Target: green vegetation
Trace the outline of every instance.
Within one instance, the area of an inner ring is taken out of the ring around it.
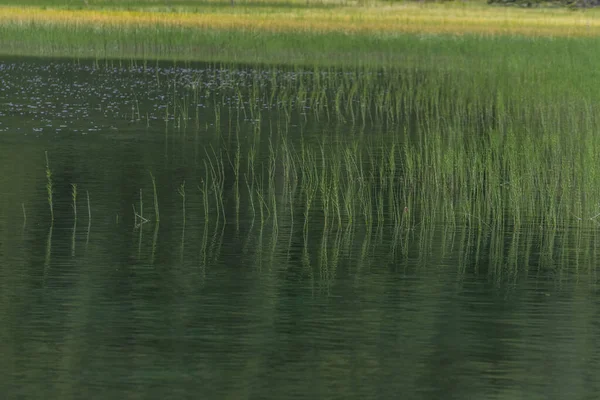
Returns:
[[[137,13],[129,18],[136,23],[0,23],[0,49],[7,54],[78,56],[95,68],[114,67],[143,71],[148,88],[166,94],[160,117],[166,140],[194,140],[196,152],[194,176],[181,176],[182,183],[160,200],[166,226],[173,213],[163,212],[180,203],[183,229],[202,225],[200,238],[204,264],[218,246],[229,223],[237,227],[248,221],[261,239],[265,231],[272,234],[268,245],[273,247],[282,232],[301,235],[306,248],[317,230],[322,229],[321,247],[350,245],[359,231],[365,234],[365,250],[383,229],[401,245],[412,231],[430,232],[441,226],[485,236],[537,225],[554,232],[568,226],[593,227],[597,224],[600,174],[594,166],[600,143],[595,134],[600,127],[593,105],[600,101],[597,66],[600,56],[589,50],[598,44],[597,37],[536,37],[495,34],[487,36],[464,29],[465,35],[441,35],[420,24],[426,34],[379,29],[346,31],[322,25],[322,31],[259,29],[252,25],[234,29],[214,29],[176,23],[142,24]],[[141,231],[149,219],[144,215],[143,192],[152,183],[155,219],[152,254],[155,250],[160,219],[156,178],[150,173],[151,180],[138,179],[139,209],[133,206],[133,225]],[[146,94],[136,92],[127,112],[128,124],[142,124],[151,132],[159,119],[140,102]],[[204,72],[181,77],[159,74],[161,58],[188,67],[195,60],[211,61]],[[52,220],[54,216],[52,171],[46,158],[47,191]],[[341,255],[321,251],[321,262],[335,270],[335,261]],[[251,11],[227,11],[227,18],[247,17]],[[73,183],[72,207],[76,218],[76,187]],[[200,189],[185,192],[185,181]],[[381,13],[372,18],[387,26]],[[252,67],[239,67],[239,62],[251,63]],[[90,20],[105,15],[89,13]],[[369,19],[357,23],[365,28]]]
[[[154,176],[151,171],[150,174],[152,182],[154,198],[155,219],[157,223],[161,220],[160,219],[157,190],[156,185],[156,181]]]
[[[518,46],[540,49],[554,45],[544,37],[565,38],[590,38],[583,43],[589,48],[596,45],[600,27],[600,20],[595,12],[575,13],[562,10],[535,10],[503,9],[486,6],[480,2],[430,5],[375,3],[368,5],[332,5],[325,8],[311,5],[277,7],[273,4],[222,8],[210,3],[195,3],[198,8],[165,9],[154,2],[143,2],[111,8],[118,3],[90,1],[87,5],[47,2],[44,8],[0,7],[0,54],[84,58],[105,62],[116,59],[149,63],[156,60],[196,61],[300,65],[361,65],[376,66],[428,64],[434,57],[438,63],[467,58],[472,60],[497,59],[497,54],[505,55],[507,45],[519,54],[529,55]],[[137,119],[141,118],[138,108]]]
[[[45,152],[46,162],[46,171],[45,169],[47,182],[46,184],[47,198],[51,216],[51,221],[54,222],[54,218],[53,195],[53,185],[52,174],[51,170],[49,166],[48,154],[49,153]]]
[[[277,231],[280,216],[303,214],[305,236],[314,220],[331,230],[344,230],[358,223],[369,228],[382,225],[407,227],[436,224],[494,226],[508,224],[516,226],[531,221],[546,227],[566,226],[576,221],[595,222],[598,212],[596,199],[600,199],[600,174],[594,166],[600,143],[595,133],[600,127],[593,105],[599,94],[582,76],[572,75],[568,85],[559,85],[560,69],[554,77],[551,69],[521,70],[505,64],[491,74],[487,71],[391,69],[381,70],[343,70],[297,69],[286,74],[259,70],[237,82],[230,76],[230,86],[211,91],[193,83],[174,92],[170,101],[180,104],[166,122],[182,134],[206,124],[231,126],[229,132],[215,131],[218,147],[208,146],[204,151],[202,179],[198,183],[206,222],[214,217],[224,225],[232,211],[237,219],[245,212],[264,226],[269,220]],[[288,135],[289,125],[299,122],[302,130],[311,128],[309,119],[323,128],[320,138]],[[214,120],[194,121],[195,100],[214,108]],[[238,131],[245,120],[257,121],[251,134],[233,143],[229,141],[231,130]],[[182,182],[177,191],[183,203],[183,219],[190,203]],[[141,188],[139,210],[134,210],[138,226],[144,222]],[[247,192],[239,191],[239,177],[245,177]],[[260,76],[267,76],[269,84],[260,81]]]
[[[468,30],[489,21],[466,21],[463,30],[441,36],[433,22],[410,22],[425,33],[394,31],[381,11],[371,31],[340,31],[338,19],[321,30],[277,30],[250,25],[237,29],[160,24],[125,23],[89,22],[108,15],[103,9],[84,24],[57,21],[0,23],[0,51],[10,55],[73,56],[72,61],[8,59],[0,63],[0,78],[9,97],[1,105],[0,185],[5,194],[0,201],[1,260],[6,370],[16,380],[13,397],[73,398],[103,384],[110,398],[162,397],[196,390],[202,398],[284,397],[311,383],[306,398],[358,398],[402,392],[434,397],[512,398],[532,386],[537,395],[551,364],[568,366],[563,392],[592,394],[595,336],[600,194],[600,130],[597,37],[557,35],[553,37],[497,34],[514,20],[496,22],[488,36]],[[87,235],[77,231],[77,195],[85,189],[88,212]],[[233,18],[260,15],[259,5],[229,11],[226,0],[210,7]],[[344,11],[348,25],[369,26],[353,11]],[[91,1],[83,9],[141,4]],[[94,234],[90,246],[91,215],[90,192],[94,199]],[[153,192],[154,219],[142,196]],[[298,3],[283,10],[312,10]],[[546,351],[545,345],[566,349],[566,353]],[[21,221],[23,217],[22,239],[13,234]],[[424,13],[444,8],[421,6]],[[522,372],[539,366],[538,375]],[[166,15],[167,3],[155,4]]]
[[[74,216],[74,220],[76,224],[77,218],[77,184],[71,184],[72,191],[71,193],[72,201],[72,205]]]

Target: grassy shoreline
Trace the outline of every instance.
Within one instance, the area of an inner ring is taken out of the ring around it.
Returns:
[[[174,28],[192,28],[201,30],[288,33],[325,33],[336,32],[348,34],[394,35],[410,33],[415,34],[447,34],[514,35],[564,37],[580,36],[592,37],[600,35],[600,13],[595,10],[573,11],[558,9],[537,9],[531,10],[485,6],[480,3],[423,4],[413,3],[404,3],[397,5],[379,2],[380,6],[341,6],[330,8],[307,7],[303,8],[248,7],[242,6],[227,8],[220,7],[172,8],[99,8],[84,6],[77,9],[67,8],[0,5],[0,24],[45,24],[54,26],[87,25],[97,27],[114,26]]]
[[[43,6],[22,6],[0,5],[0,55],[67,56],[83,58],[201,61],[218,62],[258,62],[262,63],[338,65],[345,64],[372,65],[390,65],[420,63],[424,58],[433,57],[441,61],[463,57],[473,51],[494,54],[482,48],[514,41],[538,41],[543,44],[564,40],[585,41],[594,47],[600,34],[600,14],[594,10],[574,11],[555,9],[526,10],[485,6],[481,2],[442,4],[407,4],[372,3],[352,6],[320,4],[300,7],[295,3],[277,8],[273,4],[229,7],[213,3],[191,6],[165,7],[149,1],[140,2],[129,10],[114,8],[111,3],[91,2],[86,6],[81,3],[66,3],[61,9],[56,2],[46,1]],[[454,52],[444,50],[449,45]]]

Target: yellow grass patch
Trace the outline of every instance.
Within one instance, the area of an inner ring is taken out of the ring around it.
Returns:
[[[210,10],[205,13],[107,10],[69,10],[11,7],[0,7],[0,24],[13,23],[37,23],[67,25],[163,27],[180,27],[204,29],[280,32],[330,32],[392,34],[396,33],[461,34],[555,36],[600,36],[600,14],[593,12],[574,12],[566,10],[530,10],[484,6],[430,5],[409,4],[396,6],[362,7],[341,7],[330,9],[273,9],[256,12],[242,7],[231,10]]]

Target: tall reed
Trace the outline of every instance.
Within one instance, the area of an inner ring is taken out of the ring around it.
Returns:
[[[155,217],[155,221],[158,223],[160,220],[160,216],[159,209],[157,192],[156,183],[154,175],[150,172],[151,179],[153,188],[154,202]]]
[[[52,172],[49,166],[48,154],[46,150],[45,154],[46,162],[46,170],[45,168],[47,183],[46,182],[47,199],[51,216],[51,223],[54,224],[54,218],[53,195],[53,187]]]
[[[77,221],[77,184],[71,184],[71,191],[72,207],[74,215],[74,220]]]

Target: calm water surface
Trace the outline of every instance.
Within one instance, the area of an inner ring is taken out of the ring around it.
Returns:
[[[174,115],[164,120],[165,109],[173,106],[168,84],[200,79],[210,91],[235,76],[235,85],[261,73],[248,69],[215,73],[213,67],[96,68],[67,61],[6,60],[0,64],[0,391],[5,399],[104,399],[108,398],[179,399],[336,399],[595,399],[600,391],[600,309],[596,268],[600,250],[597,229],[567,226],[548,232],[533,221],[518,226],[470,226],[418,225],[399,231],[385,224],[368,228],[360,224],[340,231],[312,221],[305,229],[302,213],[280,207],[276,224],[272,215],[263,221],[243,203],[236,219],[231,188],[226,188],[226,221],[213,211],[207,221],[198,187],[206,175],[205,154],[220,146],[209,105],[199,110],[196,128],[182,128]],[[308,140],[324,133],[319,124],[309,121],[288,126],[291,141],[302,134]],[[51,225],[46,190],[45,151],[53,174],[55,221]],[[150,170],[156,176],[161,223],[155,223]],[[240,136],[250,135],[257,124],[248,118],[240,126]],[[77,220],[72,209],[72,184],[78,184]],[[150,220],[140,225],[132,207]],[[179,187],[185,181],[185,217]],[[92,216],[88,219],[87,194]]]

